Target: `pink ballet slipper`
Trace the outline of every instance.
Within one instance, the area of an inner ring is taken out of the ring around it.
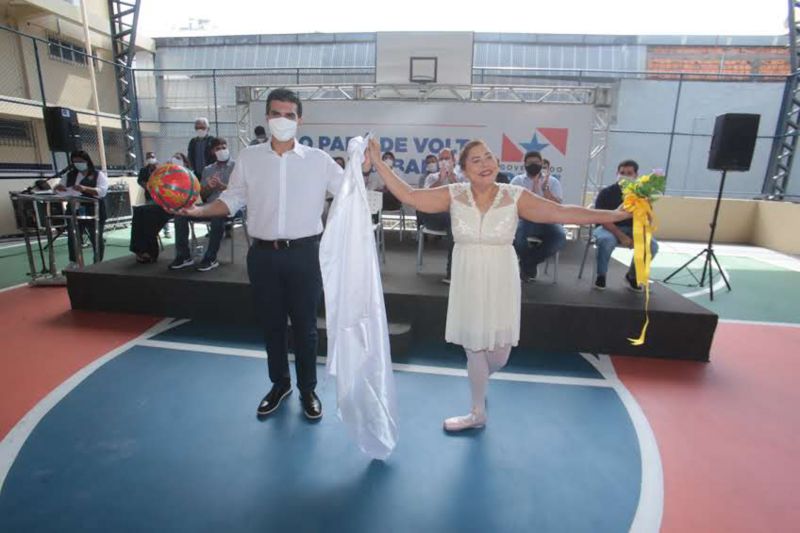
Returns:
[[[481,428],[485,426],[487,418],[485,413],[470,412],[468,415],[452,417],[445,420],[444,423],[444,429],[449,432],[456,432],[474,428]]]

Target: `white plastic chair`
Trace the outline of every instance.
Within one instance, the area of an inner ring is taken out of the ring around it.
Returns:
[[[420,274],[422,270],[425,235],[429,235],[445,237],[449,234],[444,230],[433,230],[428,228],[423,224],[418,224],[417,233],[417,265],[416,270],[417,274]]]

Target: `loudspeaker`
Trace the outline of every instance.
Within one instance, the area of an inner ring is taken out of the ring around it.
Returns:
[[[749,170],[755,146],[760,118],[758,114],[746,114],[728,113],[716,117],[715,125],[710,147],[707,169],[722,170],[745,171]]]
[[[44,118],[48,144],[51,151],[58,152],[69,152],[82,149],[82,145],[80,135],[77,115],[72,109],[61,107],[47,107],[44,111]]]

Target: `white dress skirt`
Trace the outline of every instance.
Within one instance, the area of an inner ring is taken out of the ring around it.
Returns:
[[[481,214],[475,202],[468,182],[449,185],[451,197],[451,220],[454,242],[445,339],[472,351],[491,350],[499,347],[518,344],[520,327],[521,287],[518,261],[513,242],[518,223],[517,202],[523,188],[502,183],[493,202],[486,214]]]

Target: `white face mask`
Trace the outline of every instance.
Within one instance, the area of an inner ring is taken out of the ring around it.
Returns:
[[[76,162],[72,165],[80,172],[85,172],[88,168],[88,163],[84,162]]]
[[[169,160],[169,163],[180,166],[183,166],[183,160],[179,158],[174,157]]]
[[[227,149],[220,149],[215,152],[216,157],[218,161],[225,162],[229,161],[230,155],[229,150]]]
[[[450,159],[440,160],[440,166],[444,171],[448,171],[452,170],[453,166],[452,161],[448,160]]]
[[[390,158],[387,158],[382,161],[388,166],[388,167],[393,168],[394,164],[394,160]]]
[[[145,161],[147,165],[153,165],[157,164],[157,159],[155,158],[149,158]]]
[[[427,173],[428,172],[436,172],[438,169],[438,165],[435,163],[428,163],[426,166]]]
[[[295,136],[298,126],[297,122],[283,117],[278,118],[273,118],[268,120],[268,125],[270,132],[274,138],[281,142],[287,142]]]
[[[199,137],[206,137],[208,134],[208,129],[196,129],[196,136]]]

